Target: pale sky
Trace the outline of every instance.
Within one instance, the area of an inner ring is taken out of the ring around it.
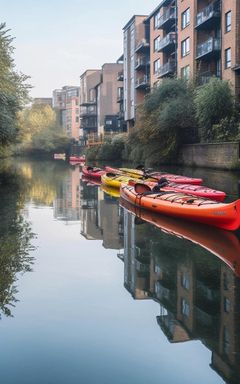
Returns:
[[[109,0],[94,1],[78,0],[12,0],[10,1],[2,1],[0,22],[6,22],[7,27],[11,29],[11,35],[15,37],[14,45],[16,49],[14,57],[17,69],[25,74],[31,76],[31,83],[34,87],[31,93],[31,97],[51,97],[53,89],[60,88],[65,85],[79,85],[79,77],[86,69],[99,68],[106,62],[116,62],[122,53],[123,48],[123,37],[122,28],[134,14],[149,14],[158,5],[160,0],[126,0],[114,2]]]

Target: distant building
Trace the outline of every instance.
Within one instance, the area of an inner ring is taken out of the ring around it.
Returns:
[[[80,88],[77,86],[65,86],[60,89],[53,90],[53,107],[59,114],[59,122],[63,127],[68,136],[77,140],[79,139],[80,120],[79,115],[79,98]]]
[[[48,105],[52,107],[53,99],[51,98],[34,98],[33,103],[34,104]]]
[[[107,63],[102,66],[102,69],[90,70],[85,71],[80,77],[80,102],[81,136],[86,137],[89,135],[94,134],[98,136],[103,136],[107,133],[121,132],[124,130],[123,117],[119,115],[120,110],[119,103],[119,94],[122,90],[122,79],[119,78],[119,73],[122,73],[123,69],[123,64],[118,62],[116,63]]]

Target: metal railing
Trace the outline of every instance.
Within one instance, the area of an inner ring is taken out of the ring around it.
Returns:
[[[174,32],[170,32],[170,33],[166,35],[163,39],[160,40],[158,44],[158,49],[156,50],[160,51],[166,47],[171,44],[175,44],[176,42],[176,33]]]
[[[175,73],[176,69],[176,62],[174,60],[170,60],[165,64],[163,65],[158,69],[157,74],[160,78],[161,77],[168,74]]]
[[[144,86],[148,86],[149,84],[149,77],[148,75],[144,75],[144,76],[137,79],[136,78],[135,86],[137,87]]]
[[[149,60],[148,60],[145,58],[138,58],[135,62],[135,68],[142,66],[145,66],[149,64]]]
[[[197,14],[196,19],[196,26],[198,26],[202,24],[206,21],[215,16],[220,16],[220,2],[218,1],[214,1],[216,2],[211,3],[200,12]]]
[[[198,58],[215,51],[220,51],[221,47],[221,42],[220,38],[213,38],[211,37],[206,41],[202,43],[197,45],[197,49],[196,56]]]
[[[167,21],[172,19],[176,19],[176,9],[174,8],[169,8],[159,19],[157,24],[157,28],[161,28]]]

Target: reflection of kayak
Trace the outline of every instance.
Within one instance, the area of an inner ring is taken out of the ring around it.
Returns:
[[[118,198],[120,197],[120,190],[117,188],[110,187],[106,185],[102,184],[101,187],[102,190],[109,195],[113,197]]]
[[[122,198],[120,201],[120,205],[140,218],[156,226],[161,230],[171,235],[172,235],[189,240],[194,243],[199,245],[215,255],[219,258],[233,270],[237,277],[240,277],[240,242],[236,235],[231,232],[216,228],[212,228],[209,232],[209,227],[196,223],[192,223],[178,219],[156,214],[156,213],[141,209],[132,205]]]
[[[161,172],[147,172],[147,176],[150,177],[156,178],[158,180],[163,177],[167,179],[168,181],[177,183],[186,184],[190,184],[199,185],[202,183],[202,179],[198,178],[192,178],[185,176],[177,175]],[[125,174],[127,174],[133,177],[137,178],[145,176],[145,175],[144,171],[136,169],[124,168],[120,168],[118,169],[110,167],[105,167],[107,172],[113,172],[117,173],[121,172]]]
[[[102,174],[103,174],[106,172],[100,168],[87,166],[85,166],[82,168],[82,172],[85,176],[96,179],[101,179]]]
[[[121,184],[120,192],[122,197],[135,205],[158,213],[181,218],[214,226],[230,230],[236,230],[240,225],[240,200],[230,203],[223,203],[208,199],[201,198],[185,194],[168,191],[169,192],[159,192],[153,193],[149,187],[149,192],[144,189],[148,186],[138,183],[134,186],[125,184]]]
[[[101,185],[101,181],[98,179],[93,179],[83,175],[82,177],[82,181],[87,183],[87,185],[95,185],[99,186]]]
[[[57,160],[65,160],[66,158],[66,154],[64,153],[58,153],[54,154],[54,159]]]
[[[84,155],[82,156],[70,156],[69,159],[70,162],[85,162],[85,157]]]
[[[181,184],[170,182],[161,188],[162,191],[171,191],[194,195],[195,196],[206,197],[220,201],[223,201],[226,196],[225,192],[214,190],[204,186],[193,185],[189,184]],[[137,179],[127,175],[122,175],[108,172],[103,174],[101,178],[102,183],[108,186],[116,188],[120,188],[122,182],[126,183],[131,182],[133,186],[137,182],[141,182],[145,183],[151,187],[154,187],[157,183],[150,178],[141,180],[142,179]]]

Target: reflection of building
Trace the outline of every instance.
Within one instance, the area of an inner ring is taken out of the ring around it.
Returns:
[[[212,353],[211,367],[228,383],[238,383],[240,379],[240,340],[239,336],[240,318],[240,280],[227,265],[204,249],[190,242],[163,232],[157,228],[138,219],[124,209],[124,283],[127,290],[132,294],[135,299],[151,298],[160,304],[160,313],[157,317],[158,324],[171,343],[183,342],[193,340],[200,340]],[[142,263],[138,264],[139,256]]]
[[[124,210],[124,285],[126,289],[130,292],[135,299],[145,299],[149,298],[149,263],[150,259],[149,254],[149,249],[146,247],[147,243],[147,239],[143,235],[142,229],[143,229],[141,225],[135,227],[135,220],[133,215]]]
[[[59,220],[63,220],[67,222],[74,222],[80,220],[80,201],[79,178],[79,168],[75,167],[74,169],[71,169],[66,177],[63,181],[57,198],[54,202],[54,217]]]
[[[59,121],[62,126],[69,137],[73,138],[78,140],[79,138],[80,118],[79,120],[79,87],[75,86],[65,86],[61,88],[63,89],[58,89],[53,91],[53,106],[59,114]]]
[[[81,182],[81,187],[81,234],[88,239],[97,240],[103,239],[103,245],[105,248],[116,249],[118,250],[122,248],[122,238],[123,238],[121,210],[119,208],[117,199],[112,198],[106,194],[96,185],[89,185],[85,182]]]

